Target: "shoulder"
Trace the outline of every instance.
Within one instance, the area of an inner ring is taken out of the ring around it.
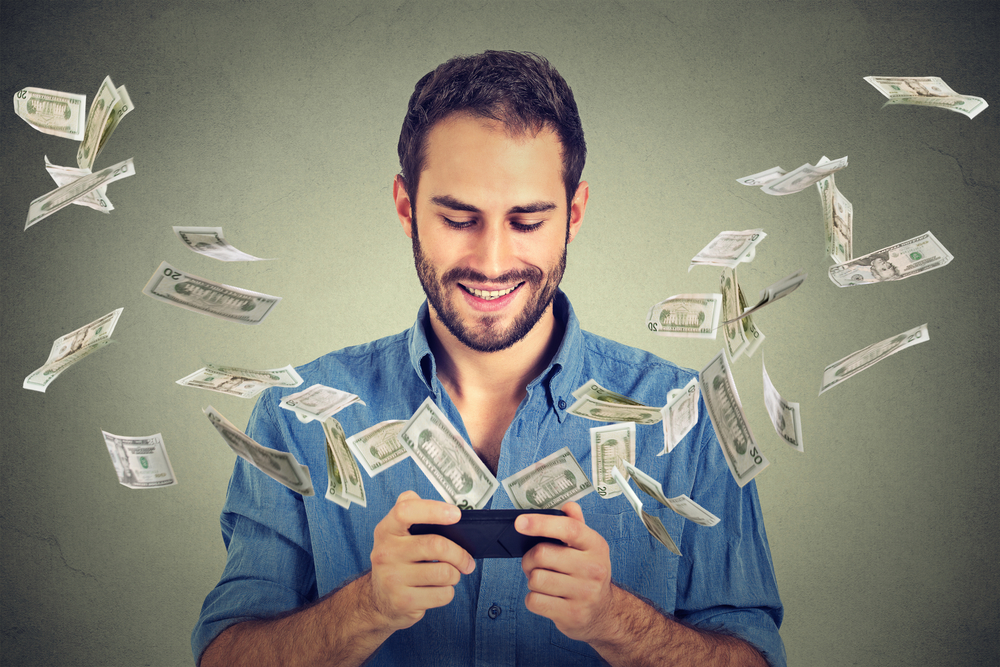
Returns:
[[[387,370],[401,375],[404,368],[410,366],[409,341],[410,330],[399,333],[359,345],[351,346],[330,352],[308,363],[296,368],[304,382],[303,387],[318,383],[324,384],[355,393],[350,387],[360,383],[366,384],[382,377]],[[293,391],[301,391],[301,387]]]
[[[679,366],[648,351],[622,344],[581,329],[584,351],[583,372],[608,388],[643,402],[647,392],[654,392],[653,402],[645,404],[663,406],[667,390],[683,386],[698,375],[697,371]],[[601,379],[611,383],[606,386]]]

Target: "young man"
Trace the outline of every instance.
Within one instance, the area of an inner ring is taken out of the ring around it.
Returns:
[[[412,523],[455,523],[461,513],[444,502],[414,463],[404,460],[366,481],[367,506],[344,510],[320,496],[302,498],[238,459],[221,520],[229,558],[221,581],[206,600],[191,642],[200,665],[381,665],[784,665],[784,649],[778,634],[782,613],[754,484],[735,485],[703,407],[700,422],[670,454],[662,457],[662,428],[638,426],[636,466],[660,480],[668,496],[686,494],[722,519],[717,527],[699,527],[651,501],[646,510],[661,519],[685,556],[677,557],[652,539],[623,496],[604,500],[595,493],[562,507],[567,516],[519,517],[516,529],[525,534],[554,537],[567,545],[542,544],[518,559],[474,560],[455,543],[434,535],[409,535]],[[586,149],[575,103],[566,82],[543,59],[528,54],[490,52],[451,60],[420,80],[410,101],[399,144],[402,172],[393,185],[396,210],[405,233],[412,239],[416,270],[428,298],[410,331],[329,354],[299,369],[306,384],[321,383],[359,395],[367,404],[350,406],[336,415],[349,435],[389,419],[406,419],[430,395],[499,480],[568,445],[585,470],[589,467],[591,422],[567,413],[573,391],[590,379],[648,405],[662,405],[670,389],[684,386],[695,374],[649,354],[584,332],[559,288],[569,244],[580,230],[588,199],[588,184],[580,181]],[[314,486],[324,488],[324,430],[276,407],[287,390],[268,390],[254,408],[247,433],[265,446],[290,451],[312,471]],[[513,507],[501,489],[491,499],[492,510]]]

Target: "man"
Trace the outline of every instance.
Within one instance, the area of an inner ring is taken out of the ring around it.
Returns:
[[[562,507],[567,516],[519,517],[517,531],[556,538],[568,545],[540,544],[522,558],[474,560],[456,544],[440,536],[408,534],[412,523],[454,524],[461,512],[444,502],[412,461],[402,461],[366,481],[367,507],[344,510],[321,497],[302,498],[237,460],[221,521],[229,558],[221,581],[207,598],[191,642],[200,664],[409,665],[684,665],[755,665],[784,664],[784,651],[777,630],[782,614],[754,484],[739,488],[732,479],[703,407],[701,421],[669,456],[655,457],[662,449],[661,427],[638,426],[636,466],[660,480],[669,497],[685,493],[723,520],[707,529],[649,502],[685,555],[679,558],[651,538],[623,496],[606,500],[593,493]],[[662,405],[670,389],[684,386],[694,374],[650,354],[583,332],[559,286],[569,244],[580,230],[588,199],[588,184],[580,181],[586,148],[572,92],[547,61],[529,54],[488,52],[447,62],[417,82],[398,144],[402,171],[394,182],[394,201],[404,232],[412,239],[416,269],[428,299],[410,331],[327,355],[298,370],[307,384],[318,382],[357,394],[366,401],[336,414],[348,435],[389,419],[406,419],[430,395],[499,480],[568,445],[586,470],[591,422],[567,413],[573,391],[589,379],[646,404]],[[319,424],[303,424],[277,404],[288,391],[271,389],[256,404],[247,433],[265,446],[289,450],[311,470],[316,488],[325,485],[324,433]],[[513,507],[501,490],[490,500],[492,510]]]

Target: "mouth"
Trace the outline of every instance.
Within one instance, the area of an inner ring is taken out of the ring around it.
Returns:
[[[482,290],[475,288],[469,287],[460,283],[459,286],[467,293],[479,299],[487,301],[492,301],[501,298],[510,294],[519,288],[524,283],[522,282],[508,288],[499,290]]]

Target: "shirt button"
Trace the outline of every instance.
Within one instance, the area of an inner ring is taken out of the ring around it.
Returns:
[[[558,404],[559,409],[564,410],[567,408],[567,404],[565,400],[561,399],[559,399]]]
[[[501,614],[502,610],[498,605],[494,604],[488,609],[488,614],[489,618],[494,619],[498,618]]]

